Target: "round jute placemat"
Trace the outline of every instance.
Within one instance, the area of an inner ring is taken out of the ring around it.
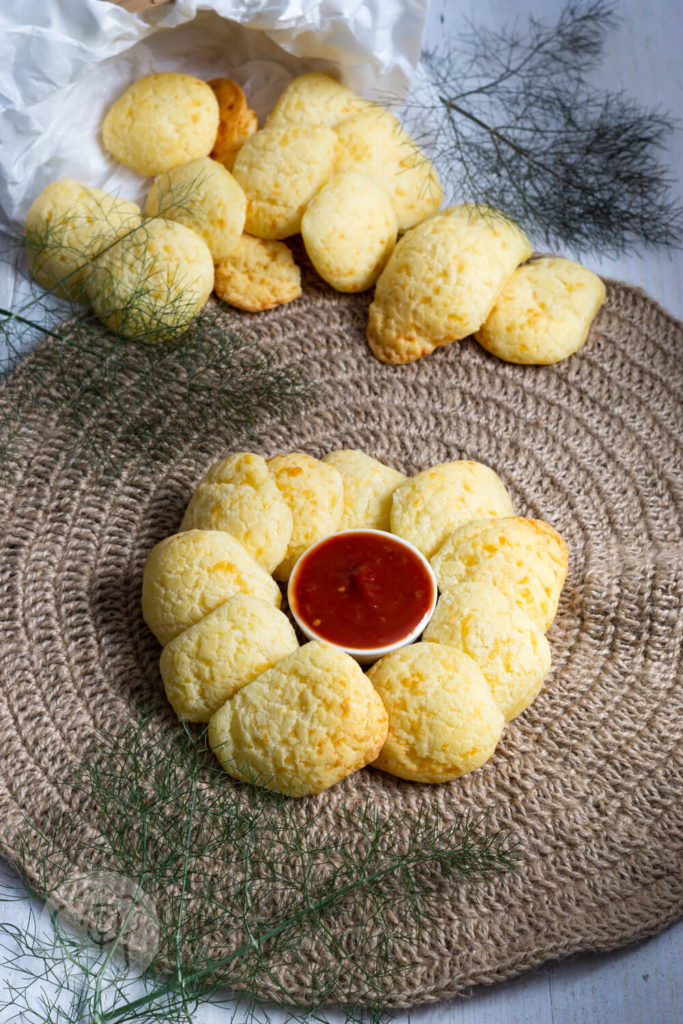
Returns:
[[[683,901],[680,861],[683,815],[680,795],[683,695],[678,674],[681,639],[681,359],[683,327],[637,289],[609,282],[607,299],[580,354],[553,368],[516,367],[499,362],[470,341],[453,345],[409,366],[390,368],[375,361],[363,340],[369,297],[339,295],[310,280],[302,300],[253,317],[225,313],[227,324],[239,323],[251,343],[303,362],[318,395],[308,410],[284,424],[275,412],[248,442],[263,454],[300,448],[316,456],[341,447],[360,448],[408,473],[445,460],[472,458],[492,466],[508,485],[518,513],[548,520],[565,536],[571,565],[556,620],[550,631],[554,670],[534,704],[506,728],[501,745],[484,768],[452,784],[431,787],[409,784],[368,768],[316,798],[318,827],[344,830],[344,812],[363,802],[400,811],[407,834],[423,808],[437,806],[445,822],[464,811],[487,811],[492,826],[507,829],[518,844],[519,870],[477,886],[447,891],[439,918],[416,935],[396,938],[397,973],[390,1002],[397,1007],[451,996],[473,985],[507,979],[547,960],[586,950],[607,950],[657,932],[680,916]],[[140,584],[143,561],[155,542],[177,529],[191,491],[208,464],[226,452],[222,436],[195,446],[192,430],[160,470],[153,470],[138,452],[106,486],[67,454],[62,413],[23,412],[17,430],[19,470],[4,495],[0,591],[0,842],[5,856],[17,860],[16,841],[25,819],[39,826],[69,799],[57,781],[71,763],[79,763],[101,736],[136,720],[136,706],[161,694],[157,645],[140,618]],[[50,340],[12,374],[0,393],[4,410],[18,403],[36,358],[49,358]],[[302,953],[284,979],[293,1000],[307,998],[307,957]],[[154,404],[156,394],[132,378],[117,407]],[[41,836],[36,832],[24,868],[41,885]],[[159,755],[163,756],[164,730],[178,728],[169,709],[159,717]],[[366,998],[361,986],[348,994]]]

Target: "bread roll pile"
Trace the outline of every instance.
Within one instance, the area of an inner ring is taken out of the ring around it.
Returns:
[[[213,289],[220,300],[253,313],[295,300],[301,293],[301,274],[284,240],[300,234],[313,267],[326,282],[341,292],[360,292],[377,285],[366,334],[373,354],[386,363],[403,364],[472,334],[490,353],[513,363],[550,363],[564,359],[583,344],[606,293],[597,275],[566,259],[548,259],[527,263],[533,247],[520,229],[495,209],[467,203],[439,212],[443,192],[434,166],[392,113],[356,94],[327,75],[312,72],[293,79],[261,128],[239,84],[223,78],[208,83],[182,73],[150,74],[131,85],[107,112],[102,125],[102,143],[113,158],[144,175],[155,176],[142,214],[135,205],[69,180],[51,184],[31,207],[26,221],[28,259],[37,281],[67,298],[87,302],[106,326],[123,337],[155,342],[170,340],[185,329],[201,309]]]
[[[410,478],[361,451],[340,450],[318,459],[298,451],[265,459],[254,453],[235,453],[210,468],[191,498],[179,533],[160,542],[149,555],[144,569],[142,603],[144,619],[163,647],[160,668],[167,697],[181,720],[209,724],[209,740],[217,757],[229,775],[293,796],[318,793],[368,764],[402,778],[425,783],[447,782],[480,767],[492,756],[506,723],[521,713],[538,694],[552,665],[546,632],[554,617],[567,571],[567,547],[559,534],[545,522],[517,517],[505,486],[491,468],[469,460],[432,466]],[[323,536],[348,528],[380,529],[410,540],[431,562],[441,591],[436,610],[421,640],[382,657],[365,673],[353,658],[334,645],[313,640],[300,646],[290,620],[280,608],[281,592],[275,581],[286,582],[299,555]]]

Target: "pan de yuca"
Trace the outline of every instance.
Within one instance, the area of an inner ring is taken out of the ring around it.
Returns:
[[[506,721],[510,721],[524,710],[538,694],[551,666],[551,651],[543,630],[505,594],[490,582],[479,581],[458,585],[441,595],[433,615],[423,635],[423,639],[455,647],[465,652],[478,664]]]
[[[486,320],[506,279],[518,265],[533,253],[530,242],[517,226],[495,210],[470,204],[463,204],[426,220],[405,234],[398,242],[377,282],[374,299],[370,308],[367,336],[372,352],[382,361],[395,364],[409,362],[476,331]]]
[[[301,295],[301,274],[287,245],[279,241],[256,239],[244,233],[229,258],[220,262],[215,269],[214,287],[216,294],[222,301],[249,312],[258,312],[292,301]]]
[[[145,621],[163,647],[179,634],[199,621],[212,610],[237,593],[248,593],[279,608],[281,601],[280,590],[275,582],[234,537],[222,531],[191,530],[165,538],[153,548],[145,563],[142,588],[142,610]]]
[[[118,335],[153,343],[169,340],[188,327],[204,306],[212,290],[214,273],[211,254],[206,244],[195,231],[173,221],[154,219],[144,222],[130,234],[120,239],[95,259],[86,284],[86,292],[93,310],[103,324]]]
[[[361,111],[367,106],[367,102],[330,76],[322,73],[314,72],[295,77],[286,87],[266,121],[268,127],[282,127],[288,124],[333,127],[353,114]]]
[[[402,778],[427,783],[437,783],[452,780],[476,769],[491,757],[502,734],[504,718],[479,667],[467,654],[452,647],[436,643],[419,642],[386,655],[370,668],[367,675],[387,710],[389,722],[387,739],[374,766]]]
[[[397,487],[406,482],[407,476],[359,450],[340,450],[324,455],[321,461],[336,468],[342,477],[344,501],[342,515],[337,530],[364,528],[389,531],[392,496]]]
[[[160,669],[167,698],[181,721],[208,722],[212,714],[244,686],[299,647],[292,625],[286,616],[271,604],[247,594],[240,593],[233,596],[173,639],[163,650],[160,661]]]
[[[605,285],[597,275],[574,261],[557,257],[542,257],[517,268],[504,284],[486,321],[475,334],[476,340],[488,351],[504,361],[523,364],[552,364],[566,359],[585,343],[592,322],[605,299],[606,293]]]
[[[321,538],[338,530],[344,506],[344,497],[342,477],[335,467],[303,453],[295,452],[273,457],[267,460],[269,471],[282,496],[291,509],[293,517],[293,530],[286,554],[274,573],[276,579],[286,582],[296,561],[305,550]]]
[[[246,97],[240,86],[234,80],[219,78],[208,82],[216,97],[219,109],[219,123],[216,138],[210,156],[231,171],[237,153],[246,139],[256,132],[258,125],[258,119],[256,114],[248,105]]]
[[[251,453],[239,453],[230,456],[212,466],[192,496],[181,525],[181,531],[196,529],[225,531],[237,539],[247,551],[267,572],[271,573],[284,557],[292,534],[293,521],[292,512],[275,484],[264,459],[259,455]]]
[[[540,520],[511,517],[468,523],[451,533],[432,557],[431,562],[441,593],[445,592],[462,583],[484,581],[494,584],[545,631],[554,619],[568,567],[568,553],[566,544],[560,534],[550,525]]]
[[[420,472],[398,487],[392,496],[391,531],[409,541],[427,557],[431,557],[452,531],[469,520],[510,516],[513,512],[511,499],[502,481],[492,469],[480,463],[468,460],[438,464]]]
[[[314,641],[305,645],[276,664],[243,688],[214,714],[209,724],[209,742],[218,759],[229,774],[236,778],[255,782],[270,789],[293,796],[319,793],[376,759],[387,734],[387,713],[375,689],[354,659],[337,647]]]
[[[372,287],[387,261],[396,241],[398,227],[393,205],[385,191],[370,178],[355,171],[334,175],[312,199],[302,217],[301,232],[308,256],[319,275],[334,288],[343,292],[360,292]]]
[[[174,72],[149,74],[131,84],[107,112],[102,123],[102,137],[105,147],[115,159],[144,175],[156,175],[198,157],[207,156],[213,148],[219,124],[219,108],[217,98],[208,84],[190,75]]]
[[[58,296],[78,302],[85,299],[85,286],[91,270],[91,261],[117,239],[135,229],[142,221],[140,208],[134,203],[109,194],[99,189],[86,187],[72,179],[62,179],[47,186],[33,202],[27,214],[25,224],[25,246],[28,265],[32,275],[41,286]]]
[[[219,162],[202,156],[156,177],[145,202],[145,213],[147,217],[158,216],[178,222],[195,231],[209,247],[214,263],[227,258],[236,247],[243,231],[246,215],[246,196],[234,177]]]

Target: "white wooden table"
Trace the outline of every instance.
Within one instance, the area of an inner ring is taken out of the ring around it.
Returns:
[[[515,982],[476,991],[470,997],[396,1015],[397,1024],[615,1024],[675,1024],[683,1020],[683,921],[649,941],[608,954],[582,956],[562,963],[549,965]],[[609,40],[606,58],[595,78],[607,87],[623,89],[649,107],[659,107],[683,117],[683,4],[676,0],[617,0],[616,7],[622,23]],[[611,260],[598,253],[583,253],[583,262],[602,274],[641,286],[671,313],[683,319],[683,277],[680,254],[654,250]],[[517,17],[521,24],[530,13],[548,19],[556,18],[563,5],[562,0],[431,0],[424,44],[434,46],[447,31],[461,32],[465,16],[475,23],[502,25]],[[677,132],[667,156],[678,196],[683,195],[683,134]],[[31,901],[27,899],[15,904],[0,904],[0,918],[22,925]],[[206,1005],[197,1019],[205,1024],[224,1024],[227,1011]],[[0,882],[17,883],[13,871],[0,861]],[[7,968],[1,968],[0,981],[8,976]],[[279,1018],[270,1011],[271,1021]]]

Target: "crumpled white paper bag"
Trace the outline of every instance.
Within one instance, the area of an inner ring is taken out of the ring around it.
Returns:
[[[138,200],[147,192],[148,180],[116,164],[100,146],[99,128],[104,112],[131,81],[154,70],[180,70],[203,78],[232,77],[246,87],[251,104],[262,119],[290,78],[306,70],[334,70],[346,84],[368,97],[404,96],[417,62],[428,0],[184,0],[137,15],[102,0],[61,0],[55,4],[37,0],[23,0],[0,9],[0,205],[3,226],[20,227],[31,202],[48,183],[67,176]]]

